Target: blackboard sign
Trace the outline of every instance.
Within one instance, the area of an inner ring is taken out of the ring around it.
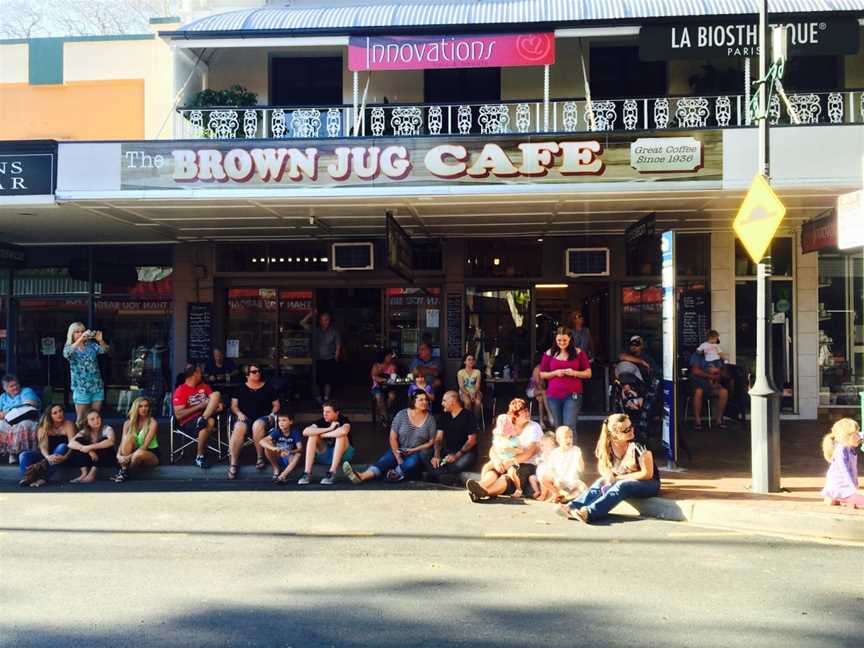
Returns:
[[[385,220],[386,239],[387,243],[386,249],[387,265],[389,269],[409,282],[413,282],[413,252],[410,238],[402,227],[398,223],[391,212],[387,212]]]
[[[446,302],[447,332],[447,357],[450,359],[461,359],[463,352],[463,296],[460,292],[459,294],[448,294]]]
[[[710,325],[710,316],[707,285],[700,283],[689,286],[684,286],[679,295],[678,323],[679,331],[678,345],[679,353],[682,363],[686,366],[690,356],[705,339]]]
[[[212,344],[212,305],[208,303],[189,303],[187,313],[187,362],[192,363],[203,363],[210,359]]]

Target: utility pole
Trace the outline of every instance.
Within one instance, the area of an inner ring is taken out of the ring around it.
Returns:
[[[771,286],[772,262],[769,249],[768,253],[757,266],[757,308],[756,373],[755,382],[749,393],[751,397],[751,429],[752,491],[759,493],[780,492],[779,401],[779,397],[772,378],[773,366],[771,359],[772,313]],[[758,171],[770,184],[770,151],[768,109],[770,99],[767,81],[770,39],[768,19],[768,0],[760,0],[759,27],[759,76],[760,82],[758,92]]]

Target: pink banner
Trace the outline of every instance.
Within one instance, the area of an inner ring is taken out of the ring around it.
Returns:
[[[555,38],[552,32],[519,34],[489,34],[444,36],[385,36],[351,37],[349,44],[349,70],[354,71],[492,67],[510,67],[554,64],[555,60]]]

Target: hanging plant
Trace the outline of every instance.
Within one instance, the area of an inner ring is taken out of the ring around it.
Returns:
[[[248,107],[257,105],[257,94],[240,85],[235,85],[223,90],[206,89],[199,92],[195,95],[189,105],[190,108],[214,107]]]

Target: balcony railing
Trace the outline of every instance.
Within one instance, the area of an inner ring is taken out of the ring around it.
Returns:
[[[429,135],[514,134],[533,134],[547,132],[578,132],[726,128],[749,125],[746,97],[741,94],[709,97],[674,97],[586,101],[582,99],[499,103],[483,104],[388,104],[368,106],[355,112],[352,106],[311,107],[181,108],[176,111],[174,136],[178,139],[308,139],[360,137],[404,137]],[[788,103],[773,95],[768,109],[771,125],[807,125],[864,122],[864,91],[789,94]]]

